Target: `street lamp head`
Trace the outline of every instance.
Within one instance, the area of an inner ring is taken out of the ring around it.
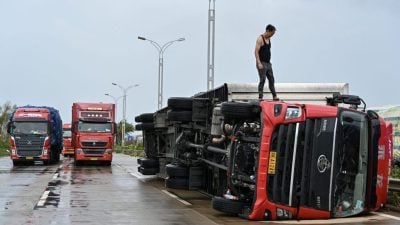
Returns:
[[[112,83],[112,85],[118,85],[116,83]]]
[[[141,40],[146,40],[146,38],[141,36],[138,36],[138,39]]]
[[[185,41],[185,38],[180,38],[178,39],[176,40],[178,41]]]
[[[109,93],[105,93],[106,96],[110,96],[110,94]]]

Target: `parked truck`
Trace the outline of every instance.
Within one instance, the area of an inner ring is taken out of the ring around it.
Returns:
[[[201,190],[211,195],[214,209],[253,220],[298,219],[322,219],[353,216],[373,210],[377,210],[387,202],[388,181],[392,152],[392,125],[386,122],[373,111],[366,111],[364,101],[357,96],[348,95],[348,84],[276,84],[279,96],[286,101],[257,100],[257,84],[225,84],[221,87],[186,98],[168,98],[168,106],[154,113],[145,113],[134,118],[138,123],[135,128],[143,130],[146,157],[139,159],[139,172],[146,174],[156,174],[165,179],[166,188]]]
[[[60,160],[60,154],[63,147],[62,132],[62,121],[58,111],[52,107],[40,106],[29,106],[17,107],[15,111],[10,114],[7,130],[11,137],[10,142],[10,155],[14,166],[24,164],[28,162],[41,161],[45,164],[55,163]]]
[[[75,155],[74,154],[74,149],[72,145],[72,140],[71,125],[70,123],[66,123],[64,124],[63,125],[63,148],[62,153],[64,157],[71,156]]]
[[[80,165],[88,161],[99,161],[105,165],[111,166],[114,141],[117,127],[115,121],[115,104],[103,103],[73,103],[72,108],[72,144],[74,148],[74,153],[75,165]]]

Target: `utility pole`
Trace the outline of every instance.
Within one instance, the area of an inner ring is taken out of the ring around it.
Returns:
[[[214,63],[215,43],[215,0],[209,0],[208,24],[208,44],[207,65],[207,90],[210,90],[214,88]]]

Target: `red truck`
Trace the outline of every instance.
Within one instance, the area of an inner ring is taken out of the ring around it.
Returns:
[[[12,161],[14,166],[24,164],[28,162],[41,161],[45,164],[54,163],[58,162],[60,159],[60,154],[63,147],[62,136],[62,122],[58,110],[51,107],[41,106],[31,106],[18,107],[11,115],[7,126],[7,130],[11,137],[10,142],[11,151],[10,152]]]
[[[373,111],[358,110],[331,106],[324,106],[308,104],[297,104],[281,102],[263,101],[257,106],[243,106],[259,112],[253,113],[248,113],[249,117],[239,117],[237,112],[231,111],[224,114],[233,118],[224,122],[234,121],[235,127],[232,131],[232,144],[227,171],[228,175],[227,190],[222,197],[214,197],[213,204],[215,209],[226,212],[231,212],[232,207],[238,207],[236,213],[253,220],[300,219],[323,219],[354,216],[371,211],[376,211],[387,202],[388,181],[393,148],[392,143],[392,124],[385,121]],[[346,103],[359,103],[358,99],[351,96],[340,97]],[[259,132],[260,136],[258,148],[253,147],[257,144],[251,139],[253,132]]]
[[[67,124],[63,124],[63,148],[62,153],[64,157],[69,156],[73,156],[74,154],[74,149],[72,145],[71,134],[71,124],[69,123],[65,123]]]
[[[116,132],[115,113],[115,104],[101,103],[73,103],[72,108],[72,143],[74,150],[75,165],[79,165],[86,161],[99,161],[106,165],[111,165],[112,159],[113,146]]]
[[[218,88],[189,97],[176,97],[168,99],[168,106],[153,113],[145,113],[136,117],[136,130],[143,130],[145,157],[138,160],[138,171],[145,175],[156,174],[165,180],[165,188],[197,190],[213,195],[212,204],[215,210],[253,220],[322,219],[354,216],[377,210],[387,202],[388,183],[393,152],[392,124],[385,121],[373,111],[367,110],[364,102],[360,97],[346,94],[346,88],[342,89],[344,93],[338,93],[332,88],[324,85],[308,84],[301,84],[297,92],[293,86],[287,89],[290,93],[280,89],[280,96],[289,101],[256,101],[257,85],[232,85],[226,84]],[[315,97],[326,103],[323,105],[309,103]]]

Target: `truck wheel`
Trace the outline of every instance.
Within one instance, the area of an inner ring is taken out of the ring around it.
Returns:
[[[144,122],[140,125],[142,125],[142,130],[153,130],[154,128],[154,123],[150,122]]]
[[[154,120],[154,113],[144,113],[140,115],[141,121],[143,123],[152,123]]]
[[[138,162],[142,167],[147,168],[155,168],[157,167],[158,169],[159,163],[157,159],[141,158],[139,163],[139,159],[138,158]]]
[[[192,121],[192,111],[171,111],[167,113],[167,119],[171,121],[185,122],[189,122]]]
[[[135,122],[142,122],[141,119],[141,115],[139,115],[134,118]]]
[[[225,117],[233,119],[243,119],[254,118],[259,117],[261,110],[260,106],[248,103],[238,102],[224,102],[226,103],[222,103],[221,110],[221,112]]]
[[[14,167],[15,166],[20,166],[24,164],[20,161],[16,161],[14,159],[12,162]]]
[[[166,167],[166,172],[169,177],[188,177],[189,173],[187,168],[186,167],[182,167],[174,164],[167,164]]]
[[[102,162],[102,165],[105,166],[111,166],[111,161],[106,161]]]
[[[60,153],[56,153],[55,155],[55,159],[54,162],[57,163],[60,161]]]
[[[140,124],[136,124],[135,126],[135,130],[139,131],[143,130],[141,122]]]
[[[154,123],[152,123],[148,122],[150,123],[145,122],[147,123],[143,123],[137,124],[135,126],[135,130],[139,130],[137,131],[144,130],[153,130],[154,128]]]
[[[82,162],[80,161],[76,161],[75,159],[74,164],[76,166],[82,166]]]
[[[167,178],[165,181],[165,185],[167,188],[178,189],[188,189],[189,185],[189,180],[186,178]]]
[[[212,204],[213,208],[219,211],[229,214],[234,214],[236,215],[242,213],[243,209],[247,204],[245,203],[233,200],[231,200],[216,196],[215,195],[212,199]]]
[[[192,110],[193,100],[192,98],[184,97],[172,97],[168,99],[168,107],[169,107],[174,110]]]
[[[138,171],[144,175],[154,175],[159,171],[158,168],[145,168],[141,166],[142,167],[138,167]]]

